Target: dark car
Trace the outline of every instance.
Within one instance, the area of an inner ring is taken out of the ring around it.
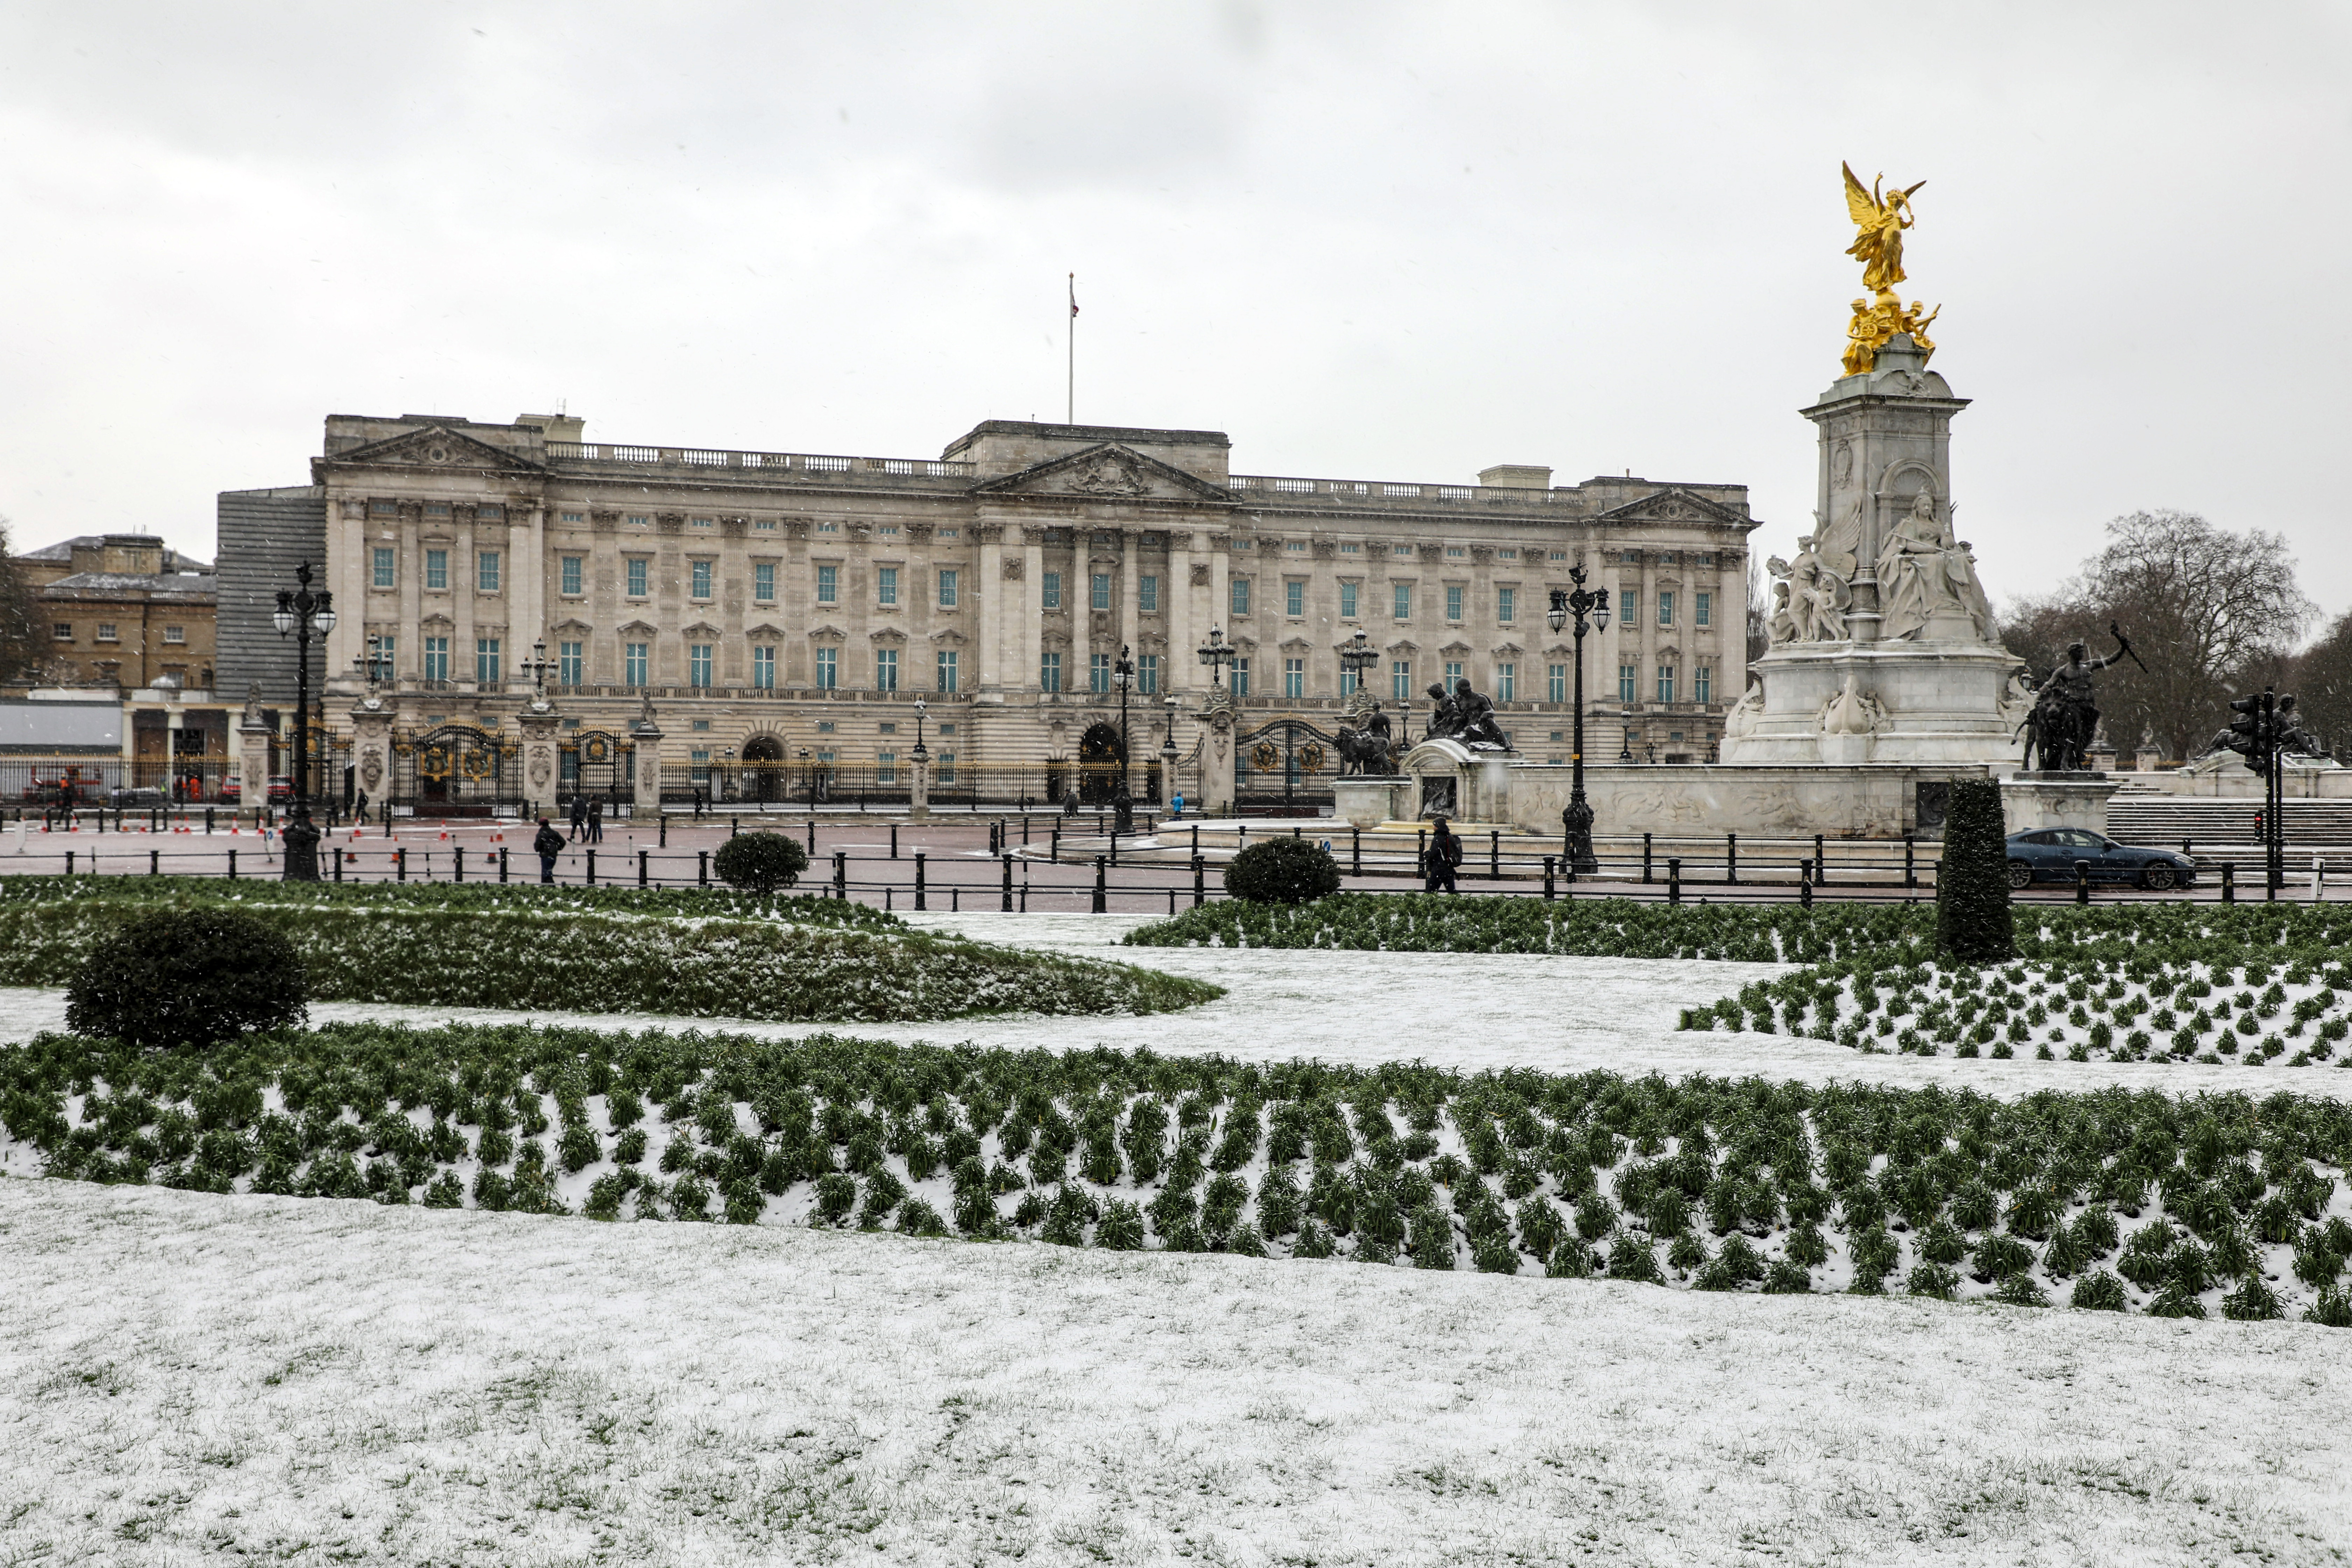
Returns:
[[[2084,828],[2048,828],[2010,835],[2006,841],[2011,887],[2021,889],[2035,881],[2074,881],[2077,861],[2089,861],[2091,880],[2103,882],[2132,882],[2155,891],[2194,885],[2195,864],[2188,856],[2161,848],[2125,846]]]
[[[146,808],[162,806],[167,804],[163,791],[158,788],[144,786],[127,786],[111,789],[108,793],[108,803],[117,808]]]

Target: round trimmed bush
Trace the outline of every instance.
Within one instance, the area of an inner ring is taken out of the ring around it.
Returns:
[[[783,834],[764,831],[736,835],[726,841],[713,857],[712,868],[723,881],[738,890],[766,896],[793,886],[809,864],[806,851],[798,841]]]
[[[1330,854],[1305,837],[1280,837],[1265,839],[1242,850],[1225,868],[1223,878],[1227,893],[1237,899],[1259,904],[1296,904],[1307,902],[1337,893],[1340,885],[1340,871]]]
[[[78,1035],[116,1039],[142,1048],[214,1045],[253,1032],[302,1023],[307,1016],[307,978],[293,945],[282,932],[251,914],[226,908],[153,910],[128,918],[93,947],[68,987],[67,1024]]]

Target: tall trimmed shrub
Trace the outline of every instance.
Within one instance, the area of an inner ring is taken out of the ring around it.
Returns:
[[[201,907],[155,910],[131,916],[96,942],[68,986],[67,1024],[75,1033],[145,1047],[215,1045],[251,1032],[301,1023],[308,1015],[305,969],[290,941],[274,927],[239,910]]]
[[[1244,849],[1226,868],[1223,878],[1227,893],[1237,899],[1262,904],[1296,904],[1308,902],[1338,892],[1341,876],[1332,856],[1315,843],[1302,837],[1277,837],[1265,839]]]
[[[785,835],[764,830],[731,837],[718,850],[712,860],[712,869],[731,888],[763,897],[794,885],[809,864],[806,852],[798,840]]]
[[[1937,947],[1939,956],[1971,964],[2003,963],[2016,957],[2006,852],[2004,820],[1999,784],[1990,780],[1956,781],[1952,786],[1937,890]]]

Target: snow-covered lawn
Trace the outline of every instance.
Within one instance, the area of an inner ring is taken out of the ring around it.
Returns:
[[[2352,1405],[2352,1336],[2294,1323],[2232,1324],[1883,1300],[1702,1295],[1596,1281],[1546,1281],[1202,1256],[1122,1255],[769,1228],[635,1225],[0,1180],[0,1563],[732,1563],[741,1562],[1725,1563],[2338,1561],[2352,1531],[2341,1417]]]

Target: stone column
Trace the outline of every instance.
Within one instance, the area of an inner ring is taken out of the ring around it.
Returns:
[[[560,773],[557,733],[561,716],[543,695],[526,704],[518,717],[521,741],[525,812],[526,819],[554,814]]]
[[[927,750],[919,744],[911,761],[909,819],[919,822],[929,820],[929,757]]]
[[[1191,671],[1198,668],[1195,650],[1201,639],[1193,634],[1192,569],[1197,534],[1178,529],[1168,533],[1167,578],[1162,589],[1162,608],[1168,641],[1161,676],[1163,695],[1178,692],[1192,685]]]
[[[246,711],[239,725],[236,763],[240,784],[240,805],[258,813],[268,805],[270,748],[275,732],[261,718],[256,700],[249,698]]]
[[[1023,577],[1008,599],[1006,609],[1019,633],[1019,665],[1008,673],[1003,683],[1008,689],[1037,690],[1041,666],[1043,621],[1040,596],[1043,585],[1043,530],[1034,527],[1021,528]],[[1008,535],[1018,525],[1007,524]]]
[[[382,698],[372,694],[354,705],[350,713],[353,734],[353,763],[356,789],[364,792],[377,813],[378,823],[383,822],[386,793],[392,775],[391,733],[394,714]]]
[[[1022,584],[1005,576],[1002,524],[974,523],[970,531],[977,542],[972,598],[972,668],[964,674],[969,689],[977,700],[997,700],[1005,685],[1015,680],[1006,673],[1010,658],[1006,642]]]
[[[657,817],[661,809],[662,791],[662,732],[653,716],[649,701],[643,715],[630,725],[630,734],[635,749],[635,812]]]
[[[1203,710],[1201,777],[1198,783],[1202,814],[1211,817],[1229,816],[1233,810],[1234,784],[1233,730],[1235,713],[1229,691],[1213,691]]]
[[[1141,651],[1141,628],[1139,606],[1139,534],[1136,529],[1127,528],[1120,531],[1118,603],[1118,620],[1114,641],[1131,649],[1130,658]]]

